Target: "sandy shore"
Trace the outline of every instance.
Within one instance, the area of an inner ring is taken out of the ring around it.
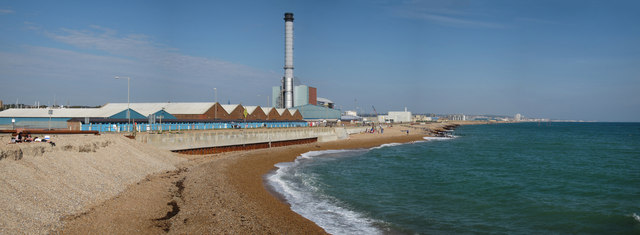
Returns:
[[[315,224],[292,211],[287,204],[282,202],[265,188],[263,176],[274,169],[275,163],[292,161],[301,154],[309,151],[334,149],[366,148],[394,142],[409,142],[419,140],[428,133],[422,127],[411,129],[410,136],[401,131],[411,127],[394,126],[386,129],[384,134],[356,134],[345,140],[212,155],[187,157],[189,161],[181,161],[182,156],[176,158],[174,169],[150,175],[138,182],[131,184],[118,195],[100,203],[87,205],[82,212],[61,217],[63,226],[50,227],[53,231],[69,234],[104,233],[131,234],[183,233],[190,234],[198,233],[232,234],[325,234],[324,230]],[[436,129],[442,126],[428,126]]]
[[[0,136],[0,215],[0,234],[41,234],[60,229],[60,220],[71,215],[82,214],[98,202],[102,202],[118,195],[131,185],[143,180],[147,175],[176,170],[175,165],[186,160],[176,154],[150,147],[144,144],[129,140],[123,135],[111,135],[90,136],[80,135],[52,136],[55,146],[42,142],[9,144],[9,136]]]

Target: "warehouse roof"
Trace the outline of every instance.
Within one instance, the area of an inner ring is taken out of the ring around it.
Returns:
[[[51,118],[81,118],[85,117],[98,118],[105,118],[116,117],[113,115],[122,116],[129,106],[135,118],[145,117],[163,111],[171,115],[180,114],[204,114],[217,103],[211,102],[175,103],[165,102],[167,103],[108,103],[99,108],[61,108],[53,109]],[[43,118],[50,117],[48,113],[50,109],[10,109],[0,112],[0,117],[39,117]],[[274,107],[244,106],[248,114],[252,114],[259,108],[268,115]],[[220,105],[229,114],[242,105],[234,104],[236,105]],[[295,115],[296,111],[300,112],[299,107],[288,109],[289,115]],[[275,109],[280,116],[284,115],[287,109]]]
[[[53,109],[51,117],[53,118],[76,117],[107,117],[105,116],[97,116],[101,111],[97,108],[70,109],[64,108],[57,108]],[[48,111],[51,109],[45,108],[41,109],[8,109],[0,112],[0,117],[49,117]],[[117,113],[115,111],[112,115]]]
[[[283,115],[284,111],[286,111],[286,109],[282,108],[277,109],[275,110],[277,111],[279,115]]]
[[[124,109],[108,108],[66,108],[44,109],[11,109],[0,112],[0,117],[38,117],[42,118],[49,117],[48,110],[52,110],[51,118],[63,118],[86,117],[94,117],[107,118],[122,112],[126,110],[126,106]]]
[[[258,109],[257,108],[260,106],[244,106],[245,110],[246,109],[248,114],[253,114],[254,111]]]
[[[262,111],[266,114],[268,115],[271,111],[271,110],[275,108],[271,107],[261,107]]]
[[[313,120],[324,119],[337,120],[341,118],[341,114],[340,110],[332,109],[321,106],[312,105],[308,103],[307,105],[297,106],[294,108],[302,114],[304,120]]]
[[[318,97],[316,98],[317,102],[330,103],[334,103],[334,102],[328,99],[320,97]]]
[[[180,103],[164,102],[162,103],[130,103],[130,107],[134,110],[145,116],[152,114],[164,109],[167,112],[171,114],[200,114],[204,113],[216,104],[213,102],[188,102]],[[123,110],[127,108],[128,103],[108,103],[101,108],[106,108],[111,109],[111,108]]]
[[[231,114],[238,106],[238,104],[233,104],[235,105],[221,105],[224,110],[229,114]]]

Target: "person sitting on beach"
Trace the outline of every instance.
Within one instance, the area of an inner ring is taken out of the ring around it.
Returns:
[[[43,140],[41,141],[44,142],[51,144],[51,146],[56,146],[54,142],[51,141],[49,136],[45,136]]]
[[[36,136],[37,137],[34,137],[33,141],[36,142],[41,142],[42,140]]]
[[[22,134],[23,133],[19,132],[16,137],[16,143],[18,143],[22,142]]]

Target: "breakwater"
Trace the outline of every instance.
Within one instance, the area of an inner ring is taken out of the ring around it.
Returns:
[[[216,147],[275,143],[284,141],[288,141],[317,138],[317,142],[324,142],[342,139],[346,139],[351,134],[364,132],[367,127],[303,127],[301,128],[283,128],[227,130],[203,131],[197,131],[155,134],[147,133],[139,135],[135,138],[140,142],[154,146],[161,149],[173,151]]]

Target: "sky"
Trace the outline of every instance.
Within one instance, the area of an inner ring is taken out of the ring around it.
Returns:
[[[214,102],[216,87],[218,102],[225,103],[267,106],[272,86],[278,86],[284,73],[284,12],[294,12],[294,75],[298,83],[316,87],[319,97],[331,99],[339,109],[373,113],[373,105],[380,112],[408,110],[414,113],[523,115],[527,117],[596,121],[640,121],[640,1],[474,0],[433,1],[429,0],[389,1],[384,0],[320,1],[46,1],[0,1],[0,98],[4,103],[94,105],[116,102],[127,102],[127,81],[113,76],[130,77],[130,102]]]

